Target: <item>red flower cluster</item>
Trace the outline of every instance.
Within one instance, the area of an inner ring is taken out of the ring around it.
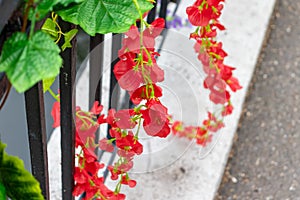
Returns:
[[[166,108],[159,99],[163,94],[162,89],[156,84],[164,80],[164,72],[158,65],[155,58],[160,55],[155,51],[155,38],[159,36],[165,25],[164,19],[158,18],[151,25],[140,19],[141,27],[147,26],[140,31],[133,24],[122,41],[123,46],[119,53],[119,60],[116,64],[113,71],[120,86],[129,92],[131,101],[137,106],[133,109],[109,110],[107,118],[100,114],[103,108],[97,101],[89,112],[84,112],[77,106],[76,113],[76,148],[81,149],[80,153],[76,155],[78,164],[75,169],[74,179],[76,183],[73,193],[75,197],[85,192],[85,199],[123,200],[126,196],[120,192],[121,185],[127,185],[134,188],[137,182],[131,179],[128,174],[129,170],[133,168],[133,157],[144,152],[138,136],[141,125],[148,135],[165,138],[170,134],[170,117]],[[204,88],[209,89],[210,93],[209,97],[212,102],[222,105],[222,110],[219,115],[224,116],[231,114],[233,109],[230,99],[230,90],[234,92],[242,88],[233,74],[234,68],[224,64],[224,59],[228,54],[223,50],[222,43],[215,40],[218,30],[225,30],[224,26],[218,21],[222,10],[224,0],[196,0],[196,2],[186,10],[190,22],[198,28],[189,37],[196,40],[194,48],[198,54],[198,58],[202,63],[204,71],[207,76],[204,81]],[[218,119],[218,114],[208,112],[208,118],[204,120],[201,126],[184,126],[182,122],[175,121],[172,126],[173,133],[178,136],[196,140],[198,144],[204,146],[211,142],[213,133],[224,127],[223,119]],[[99,163],[95,151],[96,147],[109,152],[117,151],[119,158],[112,166],[108,166],[112,180],[118,180],[115,190],[110,190],[105,186],[103,177],[99,176],[98,171],[105,166]],[[110,127],[110,132],[111,139],[104,138],[100,140],[99,144],[95,144],[95,133],[102,123],[108,123]],[[53,127],[60,126],[60,103],[56,102],[51,113],[54,120]]]
[[[85,197],[83,198],[88,200],[93,199],[103,199],[103,197],[107,198],[114,196],[113,192],[104,185],[104,181],[103,177],[99,177],[98,174],[99,169],[103,168],[105,164],[100,164],[95,153],[95,149],[97,146],[95,143],[95,134],[100,124],[105,123],[104,115],[99,115],[102,111],[103,107],[98,103],[100,102],[95,102],[90,112],[85,112],[80,109],[80,107],[77,107],[76,112],[76,134],[75,147],[81,149],[80,153],[76,155],[78,160],[78,166],[75,167],[74,179],[76,183],[74,188],[73,195],[76,196],[80,195],[85,192]]]
[[[202,63],[204,72],[207,74],[203,84],[205,88],[210,90],[209,98],[213,103],[222,105],[224,110],[219,114],[223,117],[232,113],[233,109],[230,99],[230,91],[226,88],[230,88],[234,92],[242,88],[239,83],[238,79],[233,76],[233,71],[235,68],[228,66],[224,64],[224,59],[228,54],[223,50],[222,43],[215,40],[217,34],[217,30],[225,30],[225,27],[218,21],[223,7],[223,2],[226,0],[197,0],[194,4],[185,10],[192,25],[198,26],[195,32],[191,33],[190,38],[197,40],[194,49],[198,54],[198,58]],[[198,144],[204,146],[211,141],[212,135],[209,133],[216,132],[224,126],[222,119],[217,119],[217,116],[209,112],[208,115],[208,119],[204,120],[201,127],[192,127],[194,126],[185,127],[179,122],[174,123],[172,128],[173,133],[181,137],[186,137],[190,139],[196,138]]]
[[[104,185],[104,178],[98,175],[98,171],[104,167],[104,164],[100,164],[95,153],[95,149],[97,146],[95,143],[95,134],[100,124],[106,123],[106,119],[101,114],[103,107],[99,102],[95,102],[92,108],[89,112],[82,111],[80,107],[76,107],[76,132],[75,147],[80,149],[80,153],[76,155],[78,164],[75,168],[74,178],[75,182],[75,186],[73,192],[73,196],[78,196],[85,193],[85,197],[83,199],[89,200],[92,199],[110,199],[125,199],[125,195],[121,194],[117,194],[109,189]],[[52,114],[54,121],[53,127],[60,126],[60,102],[55,102],[53,106],[51,114]],[[111,150],[112,144],[107,143],[107,149]],[[103,148],[103,139],[99,143]]]
[[[111,122],[112,127],[118,126],[116,127],[123,129],[132,129],[137,124],[136,119],[140,118],[144,118],[143,126],[146,133],[152,136],[165,137],[170,133],[169,121],[166,107],[162,105],[158,98],[162,96],[162,91],[160,87],[155,84],[164,80],[164,72],[156,63],[155,57],[160,55],[155,50],[155,38],[159,36],[165,25],[163,18],[159,18],[154,21],[144,30],[140,33],[136,26],[131,26],[130,30],[125,34],[127,37],[123,39],[123,46],[119,53],[120,60],[117,63],[114,68],[114,73],[121,87],[130,93],[132,102],[135,104],[140,104],[144,99],[146,102],[143,109],[128,110],[118,111],[112,119],[118,120],[112,123]]]
[[[123,46],[121,50],[119,50],[119,57],[120,59],[117,63],[114,68],[114,72],[115,76],[119,83],[122,88],[128,91],[134,91],[141,85],[149,84],[153,84],[164,80],[164,73],[162,69],[157,65],[155,58],[158,54],[158,53],[154,51],[155,39],[161,32],[165,25],[163,18],[158,18],[146,29],[141,33],[137,30],[139,29],[135,26],[131,26],[130,30],[124,34],[128,37],[123,39]],[[140,40],[142,36],[142,45]]]
[[[202,146],[206,146],[212,140],[212,136],[209,132],[216,132],[220,129],[224,127],[224,122],[223,124],[222,120],[218,120],[212,113],[208,112],[208,119],[207,119],[203,121],[203,125],[202,127],[196,126],[184,126],[182,122],[176,121],[173,123],[172,130],[173,134],[178,136],[179,137],[184,137],[190,139],[196,139],[197,144],[201,145]]]
[[[228,54],[223,50],[221,42],[216,42],[215,39],[217,33],[216,30],[225,30],[224,26],[219,23],[218,19],[221,13],[223,6],[220,2],[224,2],[224,0],[197,0],[193,6],[187,8],[187,13],[193,22],[199,22],[193,25],[201,26],[193,33],[192,33],[190,37],[196,40],[195,49],[198,54],[198,59],[202,62],[204,70],[207,76],[204,82],[204,87],[211,91],[210,98],[214,103],[219,104],[227,104],[230,100],[230,94],[228,90],[226,90],[227,84],[233,92],[237,91],[237,90],[242,88],[239,84],[238,80],[234,77],[232,71],[235,69],[223,63],[224,59]],[[197,8],[198,12],[191,12],[191,10],[195,10]],[[205,13],[204,10],[209,10],[209,14]]]
[[[137,182],[129,178],[128,172],[133,166],[133,156],[140,155],[143,151],[143,147],[138,140],[138,134],[140,126],[143,125],[145,131],[148,135],[160,137],[165,137],[170,134],[169,119],[166,107],[162,105],[158,98],[162,96],[162,89],[155,84],[164,80],[164,72],[156,63],[155,57],[160,55],[155,50],[155,38],[160,34],[164,27],[164,20],[160,18],[155,20],[152,24],[147,24],[147,28],[140,32],[136,26],[131,26],[130,30],[124,34],[128,36],[122,40],[123,46],[119,53],[119,60],[114,67],[114,74],[120,86],[129,92],[131,101],[138,106],[133,109],[116,110],[112,109],[108,112],[107,122],[110,126],[110,135],[113,139],[109,140],[105,139],[101,140],[99,146],[102,150],[113,151],[112,142],[113,140],[118,150],[117,153],[119,157],[118,161],[112,166],[108,166],[112,180],[119,180],[115,190],[115,194],[119,194],[121,185],[127,185],[133,188]],[[137,132],[134,134],[132,130],[138,125]]]
[[[188,15],[188,18],[192,25],[196,26],[200,26],[204,27],[208,25],[211,21],[212,20],[216,20],[220,17],[223,6],[220,2],[224,2],[226,0],[198,0],[192,5],[193,6],[187,7],[186,11]]]

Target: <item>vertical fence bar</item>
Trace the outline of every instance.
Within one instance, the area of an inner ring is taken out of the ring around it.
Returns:
[[[155,1],[154,5],[153,3],[154,6],[151,10],[148,15],[147,20],[148,23],[152,23],[155,19],[156,15],[157,11],[156,13],[157,5],[157,1]]]
[[[36,179],[40,182],[40,186],[42,190],[42,193],[47,200],[49,199],[49,183],[48,170],[47,149],[45,115],[44,104],[43,87],[41,82],[40,82],[27,91],[25,93],[25,99],[26,113],[28,132],[30,152],[31,160],[32,172]]]
[[[74,184],[74,180],[73,175],[74,175],[75,155],[75,126],[73,118],[75,114],[75,87],[76,65],[76,39],[72,39],[72,48],[68,48],[60,54],[62,55],[64,61],[61,69],[59,78],[60,80],[60,94],[61,116],[61,135],[62,165],[62,196],[63,200],[74,200],[74,197],[72,196],[72,192]],[[64,32],[76,27],[75,26],[65,22],[61,22],[61,27]]]
[[[112,58],[111,67],[110,86],[110,95],[109,108],[114,108],[118,109],[118,104],[120,93],[120,88],[117,83],[117,81],[114,75],[113,68],[114,70],[114,66],[119,60],[118,56],[118,52],[121,48],[122,42],[122,34],[113,34],[112,43],[112,49],[111,60]]]
[[[103,58],[104,48],[103,50],[104,45],[100,43],[104,42],[104,35],[102,34],[97,34],[96,36],[92,37],[90,37],[90,55],[89,66],[90,66],[89,70],[90,74],[89,83],[89,104],[90,108],[93,104],[95,100],[101,102],[102,77],[103,73]]]
[[[159,14],[159,18],[160,17],[164,19],[166,19],[167,12],[167,8],[169,1],[170,0],[161,0],[161,6]]]
[[[121,93],[120,87],[117,83],[117,81],[114,75],[114,74],[113,70],[115,65],[119,60],[118,56],[118,52],[121,48],[122,42],[122,34],[113,34],[112,42],[111,63],[110,85],[109,96],[109,108],[113,108],[118,109],[119,105],[120,91]],[[109,161],[108,165],[111,165],[113,162],[116,155],[116,151],[114,151],[111,156]],[[104,180],[105,181],[108,175],[108,169],[106,169],[103,174]],[[111,137],[109,133],[110,126],[108,126],[108,130],[107,137],[109,139],[111,139]],[[103,154],[103,151],[101,151],[99,156],[98,157],[100,160]]]

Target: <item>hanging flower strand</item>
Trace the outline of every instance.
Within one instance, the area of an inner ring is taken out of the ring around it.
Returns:
[[[233,76],[233,72],[234,68],[224,64],[224,58],[228,55],[222,48],[222,42],[216,42],[217,30],[223,31],[225,28],[219,21],[224,5],[225,0],[197,0],[194,4],[186,9],[186,11],[189,20],[192,25],[197,27],[195,31],[190,34],[190,38],[196,41],[194,48],[198,56],[199,61],[201,61],[206,77],[203,84],[206,89],[210,90],[209,99],[215,104],[222,105],[221,117],[208,111],[208,118],[202,122],[202,126],[198,127],[191,126],[185,127],[182,122],[176,121],[172,127],[173,133],[181,137],[186,137],[190,139],[196,138],[196,142],[200,145],[205,146],[212,140],[212,133],[216,132],[224,127],[223,118],[224,117],[231,114],[233,110],[233,107],[230,99],[231,95],[229,89],[234,92],[242,88],[239,83],[238,79]]]
[[[201,126],[184,126],[183,122],[176,121],[171,124],[171,119],[167,108],[160,100],[163,94],[162,88],[157,85],[164,80],[164,71],[158,66],[156,59],[159,55],[155,50],[155,38],[160,35],[165,26],[165,21],[159,17],[149,25],[144,19],[145,14],[141,12],[138,1],[132,0],[139,14],[140,30],[134,23],[126,33],[118,54],[119,60],[114,67],[113,72],[120,86],[130,94],[130,100],[135,104],[135,108],[118,110],[110,109],[106,118],[101,114],[103,107],[97,101],[89,112],[83,111],[80,107],[76,107],[76,137],[75,146],[79,150],[76,156],[76,164],[74,177],[75,183],[73,195],[78,196],[84,194],[83,200],[97,199],[102,200],[124,200],[127,196],[121,193],[122,186],[136,187],[136,181],[129,177],[129,172],[133,166],[133,158],[143,153],[143,146],[139,141],[139,132],[142,126],[149,136],[165,138],[172,132],[178,136],[196,140],[198,144],[204,146],[212,140],[212,135],[224,126],[223,117],[232,113],[233,107],[230,98],[230,91],[235,92],[241,88],[238,81],[233,75],[234,68],[224,64],[224,58],[228,55],[222,48],[222,43],[215,40],[218,30],[225,30],[224,26],[218,21],[222,11],[224,0],[198,0],[186,10],[190,23],[198,28],[189,36],[196,41],[194,48],[206,74],[203,86],[210,91],[209,97],[212,102],[222,107],[220,114],[208,111],[208,117],[203,122]],[[117,161],[110,167],[98,162],[95,150],[98,146],[103,151],[111,152],[116,151],[118,156]],[[96,145],[95,134],[100,125],[105,123],[110,125],[109,135],[111,139],[103,138]],[[98,171],[106,167],[109,171],[111,179],[117,182],[113,191],[104,185],[104,179]],[[60,126],[60,104],[56,101],[51,112],[54,120],[54,127]]]

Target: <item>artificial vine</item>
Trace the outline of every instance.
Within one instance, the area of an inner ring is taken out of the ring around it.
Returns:
[[[225,0],[198,0],[186,10],[190,23],[197,28],[189,37],[196,41],[194,48],[207,76],[204,81],[204,88],[210,91],[209,99],[215,104],[221,105],[221,111],[208,111],[208,118],[204,120],[201,126],[185,126],[182,122],[172,119],[168,112],[168,108],[159,100],[163,95],[162,89],[157,83],[164,81],[164,70],[158,66],[156,60],[159,55],[155,50],[155,40],[165,27],[165,21],[159,17],[149,25],[144,19],[145,15],[153,6],[153,0],[35,0],[27,0],[25,4],[22,31],[16,33],[5,42],[0,59],[0,72],[5,72],[11,83],[18,92],[24,92],[38,82],[43,80],[44,92],[49,91],[57,101],[53,106],[51,114],[54,120],[53,128],[60,126],[60,108],[59,97],[50,88],[60,69],[63,65],[60,52],[71,47],[71,41],[79,30],[73,29],[65,33],[61,31],[59,23],[62,20],[78,25],[92,37],[97,33],[125,33],[125,37],[122,42],[123,46],[119,51],[119,60],[114,67],[113,72],[120,86],[130,94],[130,99],[135,105],[133,109],[109,110],[107,117],[102,114],[103,106],[97,101],[90,111],[83,111],[80,107],[76,107],[76,138],[75,145],[79,152],[76,156],[77,163],[74,176],[75,184],[73,195],[77,196],[85,194],[84,199],[119,200],[125,199],[126,195],[121,193],[121,189],[124,184],[134,188],[136,181],[130,178],[129,172],[133,165],[133,158],[143,152],[143,147],[139,140],[139,132],[142,127],[149,136],[165,138],[172,132],[176,135],[190,139],[196,139],[198,144],[204,146],[210,142],[214,133],[224,127],[223,118],[232,113],[233,107],[230,97],[230,91],[235,92],[241,88],[237,79],[233,75],[234,68],[223,63],[227,54],[222,47],[222,43],[216,40],[217,31],[226,29],[219,21]],[[107,166],[98,162],[95,152],[96,147],[106,151],[117,151],[118,159],[112,166]],[[110,125],[110,139],[105,138],[95,142],[95,133],[100,126],[105,123]],[[117,181],[114,189],[105,186],[103,177],[99,175],[98,171],[105,167],[109,169],[112,180]],[[41,30],[37,30],[35,22],[43,19],[48,16],[44,21]],[[64,40],[62,47],[58,46],[60,40]],[[139,20],[140,30],[136,25]],[[4,190],[0,183],[0,191]]]

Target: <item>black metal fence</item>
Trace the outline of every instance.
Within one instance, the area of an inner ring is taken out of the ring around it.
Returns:
[[[75,38],[72,42],[72,48],[67,49],[61,53],[63,59],[64,67],[60,70],[59,81],[61,112],[61,137],[62,191],[62,199],[67,200],[75,199],[71,196],[74,183],[73,174],[75,159],[74,141],[75,133],[75,126],[73,118],[75,111],[75,100],[74,96],[75,88],[77,43]],[[26,116],[27,121],[32,173],[40,183],[44,197],[48,200],[50,195],[49,190],[48,164],[47,157],[47,141],[45,115],[43,87],[41,81],[24,93],[25,98]],[[17,10],[20,1],[0,0],[0,52],[6,39],[10,37],[12,33],[20,30],[22,13]],[[96,100],[101,102],[101,95],[102,81],[101,77],[103,70],[103,48],[97,48],[96,56],[90,58],[89,96],[90,106]],[[150,24],[154,20],[156,16],[166,18],[167,10],[167,6],[170,0],[161,0],[159,10],[156,2],[154,7],[149,14],[147,20]],[[111,60],[110,99],[110,108],[114,108],[118,106],[117,98],[111,96],[113,95],[119,95],[116,78],[112,74],[113,67],[117,60]],[[0,105],[4,102],[8,93],[10,85],[4,73],[0,73]],[[122,34],[113,37],[111,54],[113,59],[118,57],[118,51],[121,47]],[[90,38],[89,51],[92,51],[94,48],[102,43],[104,39],[104,35],[99,34]],[[62,31],[74,28],[74,25],[64,22],[60,22]],[[99,160],[104,152],[98,152]],[[115,154],[112,155],[111,163]],[[177,5],[180,3],[177,0]]]

